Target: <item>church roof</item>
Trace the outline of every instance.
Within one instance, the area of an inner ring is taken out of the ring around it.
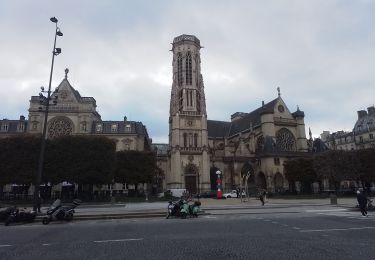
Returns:
[[[208,137],[219,137],[232,136],[250,128],[251,126],[254,127],[258,126],[261,122],[260,117],[261,119],[261,114],[266,113],[274,113],[274,108],[279,98],[277,98],[264,105],[260,107],[249,113],[241,113],[242,117],[231,122],[207,120],[208,133]]]
[[[273,113],[274,109],[275,106],[278,100],[278,98],[276,98],[268,103],[263,105],[255,110],[247,114],[241,118],[232,122],[231,128],[229,134],[229,136],[231,136],[248,129],[250,128],[250,122],[252,126],[252,127],[259,126],[261,122],[260,117],[261,119],[261,114],[266,113]]]
[[[231,124],[231,122],[220,121],[212,120],[207,120],[208,137],[211,138],[221,138],[225,136],[227,136],[227,134],[230,128]]]

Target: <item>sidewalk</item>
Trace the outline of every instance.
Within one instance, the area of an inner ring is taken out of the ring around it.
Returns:
[[[264,210],[268,212],[273,211],[276,213],[284,209],[296,209],[307,206],[318,207],[322,206],[327,207],[339,207],[354,208],[356,204],[356,198],[341,198],[337,199],[338,205],[330,205],[330,198],[322,199],[267,199],[265,206],[261,206],[260,200],[254,198],[244,199],[241,203],[241,199],[235,198],[219,200],[210,198],[200,199],[202,205],[201,207],[203,214],[210,214],[219,211],[223,214],[231,214],[231,210],[245,210],[257,212]],[[140,203],[127,203],[85,204],[84,203],[76,208],[76,212],[74,216],[75,220],[113,219],[130,218],[166,217],[168,202],[142,202]],[[41,221],[43,214],[38,216],[37,221]],[[46,212],[47,207],[43,207],[41,212]]]

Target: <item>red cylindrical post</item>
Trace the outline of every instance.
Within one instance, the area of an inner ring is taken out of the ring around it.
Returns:
[[[219,169],[217,172],[216,170],[217,178],[217,199],[222,199],[222,186],[221,173]]]

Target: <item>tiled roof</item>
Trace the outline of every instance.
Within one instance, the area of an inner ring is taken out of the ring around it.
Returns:
[[[260,125],[261,121],[260,119],[262,113],[273,113],[276,104],[279,98],[277,98],[247,114],[245,113],[243,117],[239,119],[237,119],[232,122],[217,121],[211,120],[207,120],[208,132],[208,137],[219,137],[232,136],[250,128],[250,126],[254,127]]]

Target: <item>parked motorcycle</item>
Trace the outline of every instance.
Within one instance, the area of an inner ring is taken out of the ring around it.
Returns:
[[[200,201],[196,201],[192,204],[189,204],[186,200],[182,199],[181,199],[176,202],[170,201],[169,200],[168,209],[168,210],[166,218],[173,217],[187,218],[188,216],[191,217],[198,217],[198,212],[199,214],[201,204]]]
[[[25,222],[30,223],[34,221],[37,214],[36,211],[33,210],[27,211],[25,207],[25,209],[19,209],[15,207],[11,210],[11,211],[10,215],[9,215],[4,224],[7,226],[12,223],[19,222]]]
[[[70,205],[64,206],[62,204],[61,200],[57,199],[50,207],[47,211],[46,216],[43,217],[42,222],[42,223],[46,225],[50,223],[53,220],[58,220],[62,221],[63,220],[67,221],[71,221],[75,212],[75,208],[79,205],[80,205],[81,201],[77,199],[73,200],[73,201]]]
[[[11,207],[6,207],[0,208],[0,221],[6,221],[15,207],[13,206]]]

